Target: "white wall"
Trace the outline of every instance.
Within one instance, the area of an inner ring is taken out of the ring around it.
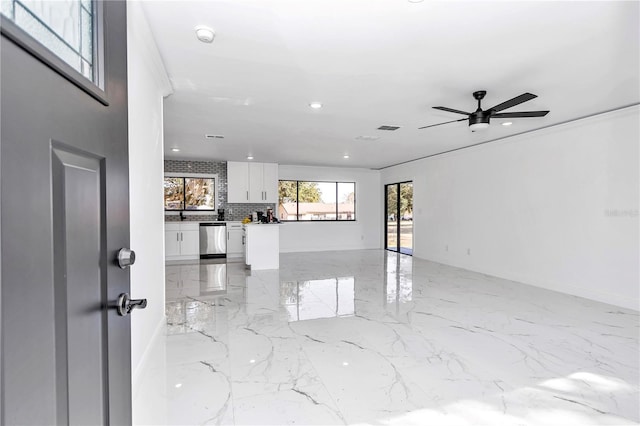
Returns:
[[[131,298],[148,298],[147,309],[133,312],[131,316],[132,366],[134,391],[145,357],[145,352],[164,320],[164,215],[162,186],[163,174],[163,97],[170,93],[171,88],[140,2],[127,2],[128,58],[129,148],[130,200],[130,246],[137,254],[136,263],[131,268]]]
[[[406,180],[414,180],[415,256],[420,257],[530,284],[638,310],[639,306],[639,172],[640,108],[636,106],[463,150],[382,170],[382,184]]]
[[[285,180],[335,181],[356,182],[356,222],[309,222],[283,223],[280,227],[280,252],[317,251],[359,249],[380,248],[381,231],[383,224],[381,204],[380,172],[366,169],[346,168],[297,166],[279,165],[279,179]]]

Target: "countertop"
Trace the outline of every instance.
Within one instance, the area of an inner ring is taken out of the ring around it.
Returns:
[[[192,223],[196,224],[205,223],[241,223],[241,221],[240,220],[234,221],[227,221],[207,220],[201,220],[197,221],[189,220],[186,220],[182,221],[165,221],[165,224],[177,224]]]

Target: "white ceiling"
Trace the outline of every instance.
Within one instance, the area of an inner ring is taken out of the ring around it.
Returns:
[[[165,100],[165,151],[167,157],[245,161],[249,153],[258,161],[288,164],[378,168],[626,106],[640,102],[639,67],[639,2],[603,2],[429,1],[418,3],[399,0],[253,0],[145,1],[145,10],[175,92]],[[488,131],[471,133],[465,121],[418,131],[418,127],[464,117],[430,108],[437,105],[468,111],[476,110],[472,93],[477,90],[487,90],[485,109],[528,91],[540,97],[506,111],[551,110],[547,117],[514,119],[511,127],[500,126],[502,120],[494,119]],[[211,45],[198,42],[193,29],[197,25],[213,26],[217,36]],[[376,130],[381,124],[402,126],[394,132]],[[321,101],[325,107],[315,111],[307,105],[313,101]],[[222,134],[224,139],[205,140],[204,134]],[[381,137],[374,141],[355,140],[359,136]],[[169,151],[178,146],[180,153]]]

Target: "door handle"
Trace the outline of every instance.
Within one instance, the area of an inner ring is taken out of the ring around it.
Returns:
[[[246,199],[249,200],[249,193],[250,192],[246,191]]]
[[[118,296],[117,303],[117,309],[118,315],[123,316],[130,314],[133,309],[142,309],[146,308],[147,304],[147,299],[131,299],[128,293],[123,293]]]

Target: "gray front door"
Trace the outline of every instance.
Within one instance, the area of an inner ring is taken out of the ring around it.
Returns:
[[[104,101],[100,102],[49,66],[17,39],[3,29],[1,43],[1,136],[0,162],[1,196],[0,213],[1,229],[2,424],[80,424],[131,424],[130,320],[128,316],[119,316],[113,306],[119,294],[129,292],[129,272],[118,267],[114,260],[118,249],[129,245],[126,53],[126,9],[124,1],[105,1],[103,5],[104,31]]]

